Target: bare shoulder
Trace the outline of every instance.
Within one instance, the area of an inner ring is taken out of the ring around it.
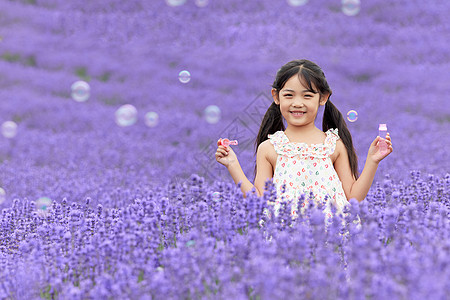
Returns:
[[[343,154],[345,155],[347,151],[345,146],[341,139],[338,139],[336,142],[336,147],[334,152],[331,156],[332,162],[334,163],[337,158],[341,155]]]
[[[276,164],[277,154],[272,144],[268,138],[267,140],[263,141],[258,147],[258,153],[260,150],[262,155],[263,154],[266,159],[271,163],[273,170]]]

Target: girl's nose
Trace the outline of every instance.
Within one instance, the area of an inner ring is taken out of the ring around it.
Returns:
[[[302,100],[300,99],[297,100],[296,99],[292,105],[293,108],[299,108],[304,107],[304,104]]]

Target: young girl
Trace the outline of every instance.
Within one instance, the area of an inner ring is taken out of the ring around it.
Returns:
[[[226,166],[236,184],[241,182],[241,189],[244,195],[254,188],[260,198],[264,193],[265,181],[272,178],[273,182],[277,189],[277,198],[275,203],[275,215],[282,200],[292,205],[291,212],[294,218],[297,214],[297,202],[301,196],[305,194],[305,200],[301,205],[301,214],[308,203],[310,192],[314,193],[314,201],[324,203],[325,221],[332,217],[330,205],[334,205],[338,213],[342,213],[343,208],[351,197],[361,201],[366,197],[374,178],[379,162],[393,151],[391,140],[389,133],[385,140],[387,144],[387,152],[381,153],[378,142],[384,140],[378,136],[374,139],[368,151],[365,167],[359,177],[358,162],[351,135],[341,113],[330,100],[332,92],[321,68],[311,61],[303,59],[289,62],[278,70],[271,92],[274,101],[265,114],[255,143],[257,147],[254,186],[246,177],[232,148],[221,146],[219,138],[217,151],[215,155],[218,162]],[[318,129],[314,123],[320,106],[325,106],[323,118],[322,130]],[[288,127],[284,128],[283,117]]]

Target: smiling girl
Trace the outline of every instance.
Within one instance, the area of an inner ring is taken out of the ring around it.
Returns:
[[[255,179],[253,185],[246,177],[232,148],[221,146],[219,138],[217,151],[215,155],[218,162],[226,166],[236,184],[241,182],[241,189],[244,195],[254,187],[259,197],[263,195],[266,180],[272,179],[277,189],[277,200],[270,204],[275,205],[275,214],[277,214],[281,201],[287,201],[291,206],[291,212],[294,218],[298,211],[298,200],[305,195],[301,208],[301,214],[307,206],[310,192],[314,193],[314,201],[323,203],[326,220],[331,216],[330,205],[334,205],[339,214],[350,199],[355,198],[360,202],[366,197],[374,178],[379,162],[393,151],[390,135],[386,135],[387,151],[382,153],[378,143],[384,139],[378,136],[374,139],[369,148],[365,165],[360,176],[358,172],[358,162],[351,135],[341,113],[330,100],[332,92],[320,67],[311,61],[303,59],[289,62],[280,68],[271,89],[273,100],[264,117],[256,141],[257,148],[256,153]],[[314,123],[320,106],[325,106],[323,119],[322,130],[318,129]],[[283,118],[287,124],[287,128],[284,127]]]

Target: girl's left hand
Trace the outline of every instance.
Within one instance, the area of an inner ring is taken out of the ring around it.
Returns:
[[[391,139],[389,134],[388,132],[385,141],[387,144],[387,150],[385,153],[381,153],[379,145],[379,141],[384,140],[379,136],[377,136],[370,146],[368,153],[368,158],[372,159],[374,163],[378,163],[387,156],[394,151],[393,150]]]

